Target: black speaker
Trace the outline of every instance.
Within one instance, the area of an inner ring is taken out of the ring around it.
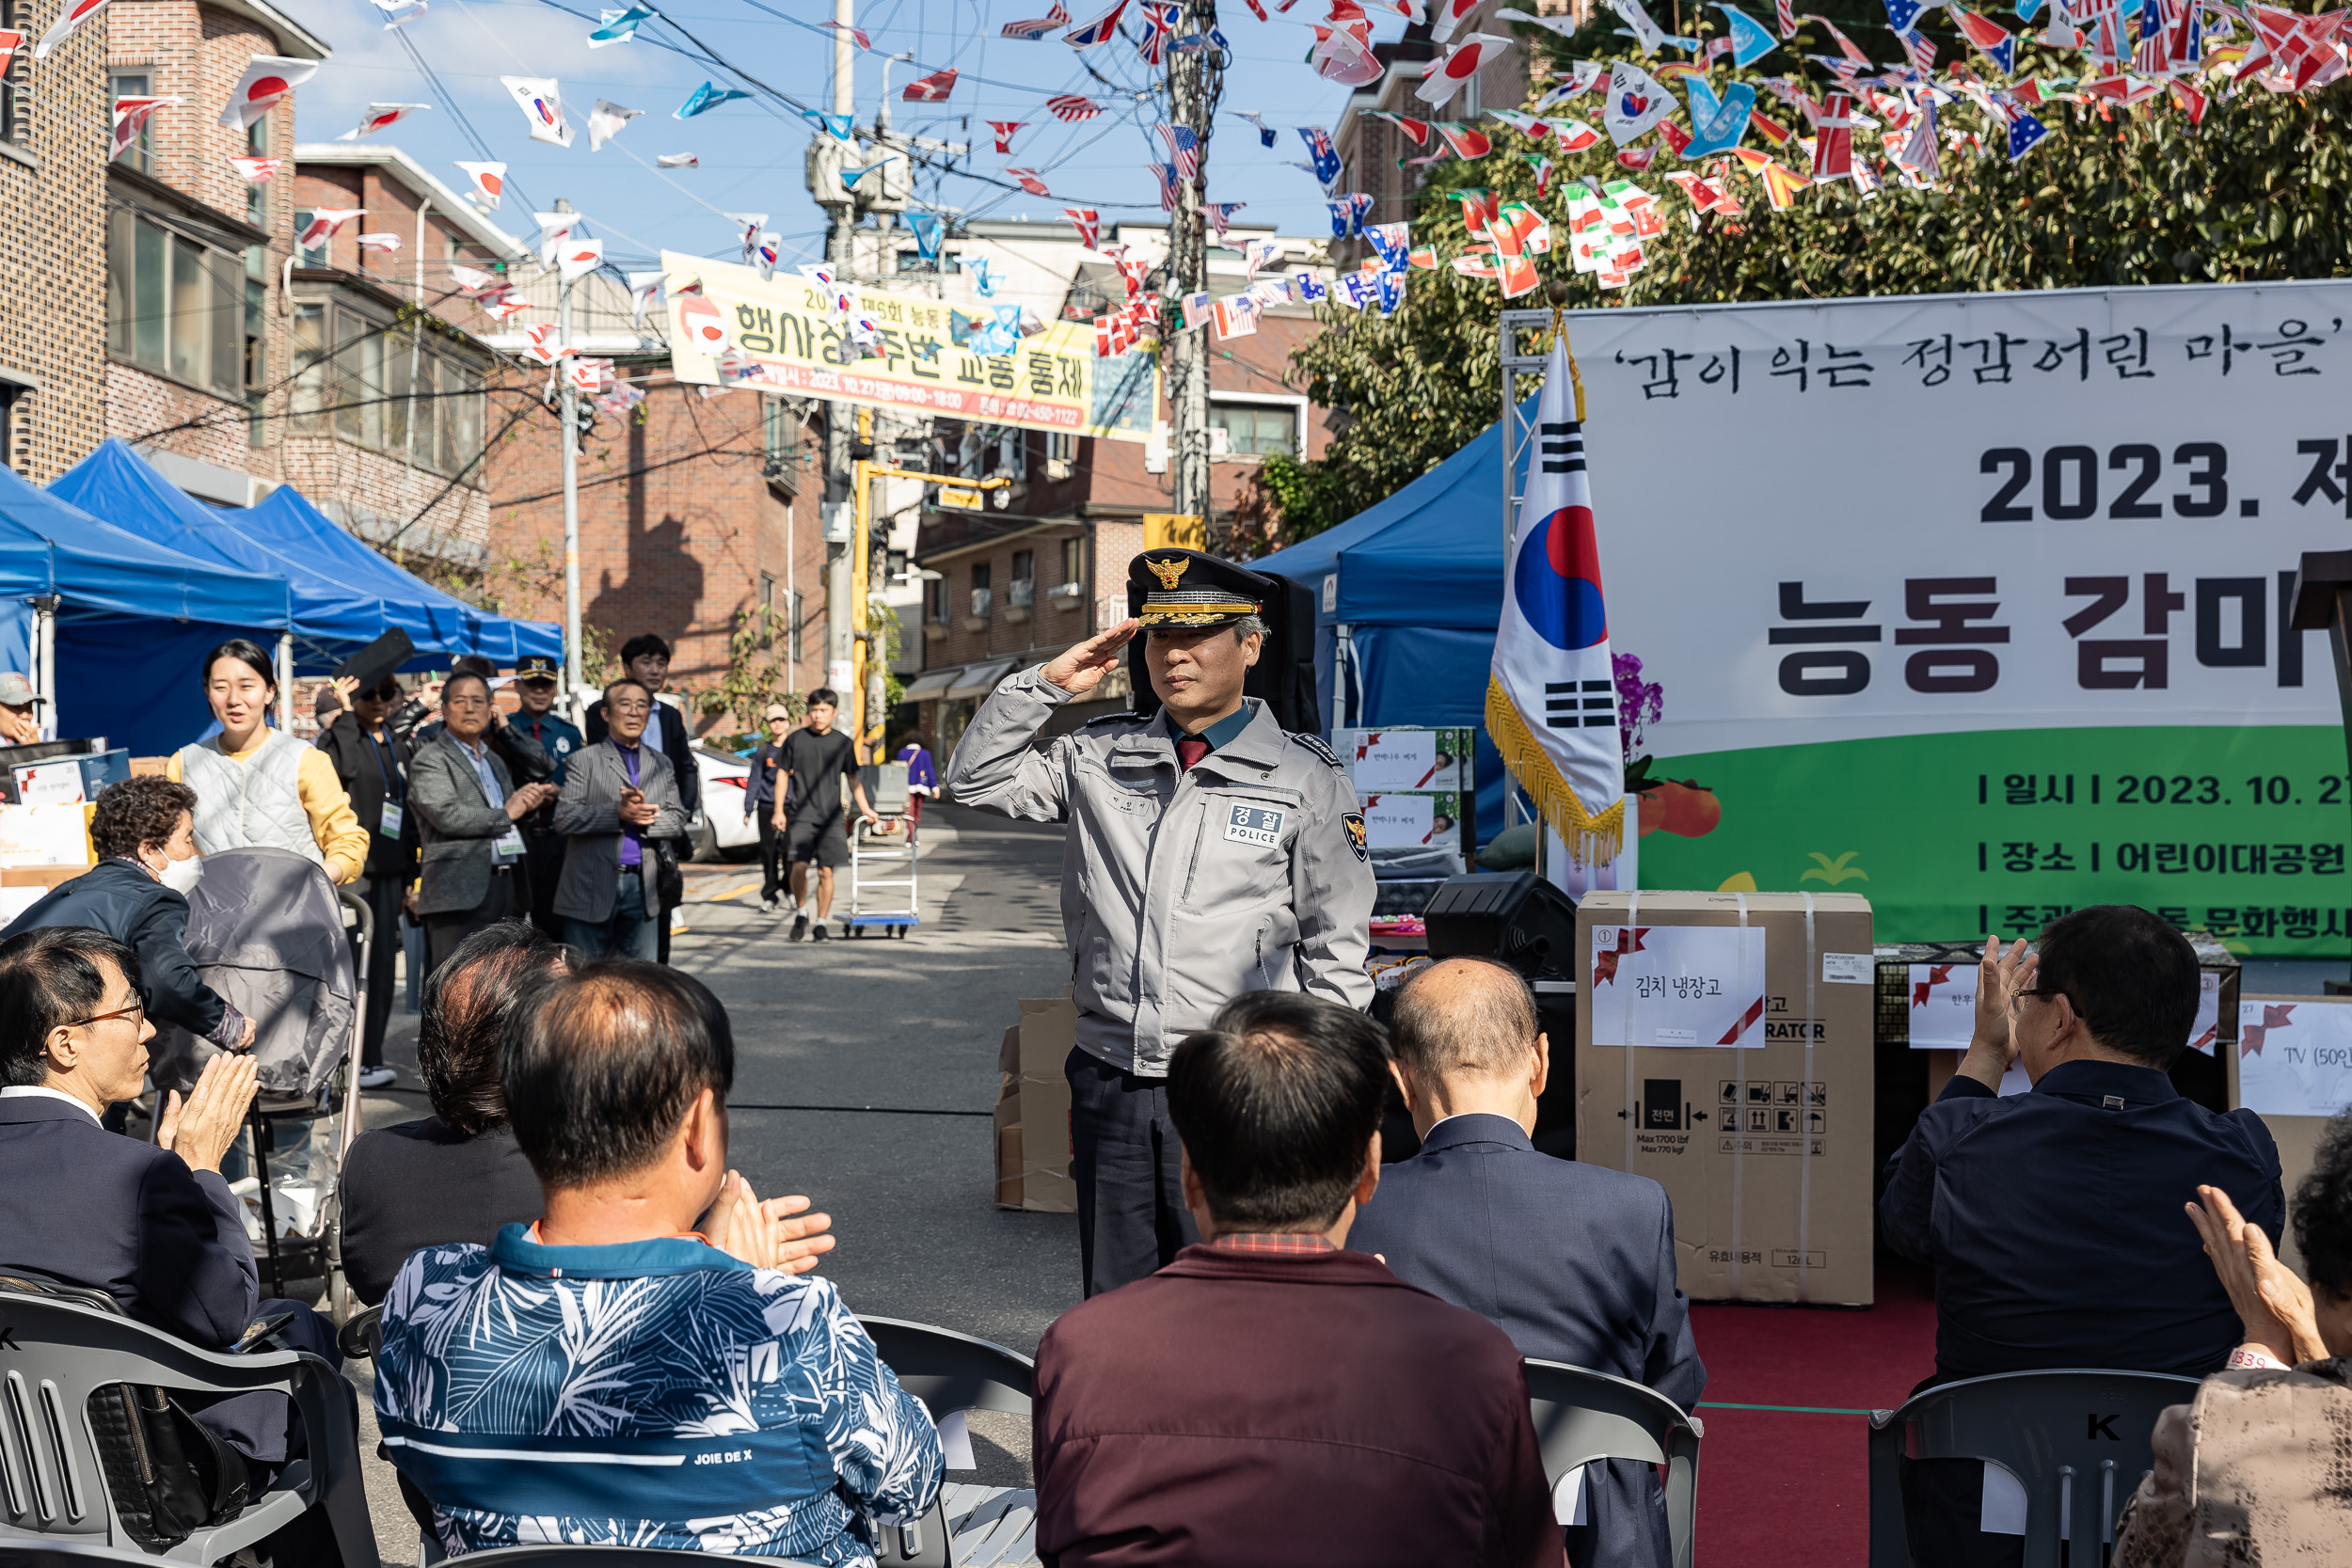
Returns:
[[[1575,980],[1578,969],[1573,950],[1576,905],[1566,893],[1530,871],[1457,875],[1440,884],[1423,911],[1429,952],[1433,958],[1470,956],[1491,958],[1508,965],[1529,980]]]

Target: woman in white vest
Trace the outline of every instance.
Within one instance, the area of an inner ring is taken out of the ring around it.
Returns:
[[[201,855],[238,847],[267,847],[290,849],[321,865],[337,884],[352,882],[363,870],[370,843],[328,755],[265,722],[278,692],[269,654],[249,640],[232,639],[212,650],[203,663],[205,694],[221,730],[215,737],[182,748],[170,760],[167,774],[197,790],[193,837]]]

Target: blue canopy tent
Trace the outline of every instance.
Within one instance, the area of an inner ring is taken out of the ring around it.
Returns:
[[[1468,725],[1477,731],[1478,835],[1482,844],[1502,829],[1502,763],[1483,731],[1484,705],[1502,595],[1502,436],[1495,424],[1423,476],[1375,505],[1330,530],[1249,564],[1305,583],[1318,593],[1317,675],[1327,725]]]
[[[524,621],[495,615],[456,598],[404,570],[335,523],[293,486],[281,486],[253,508],[227,514],[245,533],[277,552],[357,588],[379,594],[389,626],[404,626],[421,655],[479,653],[503,667],[527,655],[563,656],[561,627],[549,623]]]
[[[238,634],[271,643],[287,627],[290,589],[278,575],[229,569],[173,551],[105,522],[0,468],[0,662],[31,672],[33,616],[24,599],[56,595],[55,676],[60,735],[106,736],[111,743],[150,754],[170,751],[202,732],[210,720],[196,670],[205,649]]]

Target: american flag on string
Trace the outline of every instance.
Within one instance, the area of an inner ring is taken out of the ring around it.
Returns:
[[[1105,12],[1088,23],[1073,28],[1064,35],[1063,41],[1074,48],[1081,49],[1098,46],[1116,35],[1118,23],[1128,0],[1116,0]]]
[[[1054,117],[1065,122],[1077,122],[1094,118],[1101,113],[1100,105],[1079,94],[1063,94],[1048,98],[1045,107]]]
[[[1157,3],[1153,0],[1146,0],[1141,8],[1145,30],[1137,45],[1138,55],[1145,66],[1156,69],[1164,63],[1168,43],[1174,34],[1180,8],[1173,0]]]
[[[1171,212],[1175,209],[1178,184],[1178,171],[1172,164],[1156,163],[1147,166],[1153,175],[1158,184],[1160,204],[1163,210]]]
[[[1041,40],[1048,33],[1069,24],[1071,19],[1060,0],[1057,0],[1049,14],[1040,19],[1009,23],[1001,30],[1000,37],[1033,41]]]
[[[1775,0],[1776,21],[1779,36],[1785,40],[1794,37],[1796,26],[1796,14],[1793,9],[1793,0]]]
[[[1203,210],[1220,239],[1226,237],[1232,215],[1247,204],[1240,202],[1211,203]]]
[[[1191,128],[1162,123],[1154,126],[1154,131],[1168,149],[1173,162],[1181,175],[1187,180],[1197,177],[1199,170],[1199,136]]]

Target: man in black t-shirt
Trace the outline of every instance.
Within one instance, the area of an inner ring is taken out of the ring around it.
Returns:
[[[797,916],[788,937],[797,942],[810,935],[808,865],[816,864],[816,940],[825,940],[834,891],[834,870],[850,861],[839,780],[849,779],[863,820],[879,825],[865,791],[850,736],[833,731],[838,698],[830,688],[818,688],[809,694],[805,726],[790,734],[783,743],[776,823],[784,832]]]

